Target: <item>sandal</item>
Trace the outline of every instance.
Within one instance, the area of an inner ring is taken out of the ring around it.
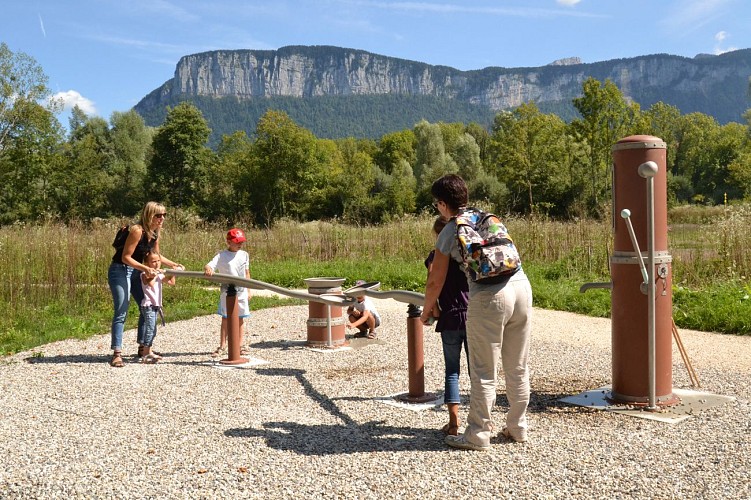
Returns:
[[[227,349],[223,347],[218,347],[211,355],[216,357],[227,353]]]
[[[158,362],[161,358],[157,358],[157,357],[150,353],[140,358],[140,362],[144,364],[154,364]]]
[[[441,431],[446,435],[451,435],[455,436],[458,435],[458,430],[459,426],[457,425],[453,425],[449,423],[447,423],[442,427]]]
[[[120,352],[118,352],[114,354],[113,355],[110,362],[110,366],[119,368],[124,367],[124,363]]]
[[[367,338],[370,339],[376,339],[377,337],[377,332],[374,330],[372,330],[367,333]]]
[[[241,346],[240,353],[242,355],[248,355],[251,353],[249,347],[243,346],[242,348]]]

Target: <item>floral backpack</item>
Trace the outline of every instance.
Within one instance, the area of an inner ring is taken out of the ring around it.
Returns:
[[[497,283],[516,272],[521,265],[519,254],[505,226],[496,215],[473,208],[466,208],[455,217],[457,236],[461,255],[463,260],[461,264],[465,273],[470,280],[483,284]]]

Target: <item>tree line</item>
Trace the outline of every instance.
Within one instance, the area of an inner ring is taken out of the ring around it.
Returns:
[[[447,173],[458,173],[467,180],[472,201],[503,214],[541,214],[556,218],[599,217],[607,213],[611,187],[611,146],[621,138],[636,134],[656,135],[667,143],[668,186],[670,203],[718,204],[751,198],[751,110],[744,115],[746,122],[721,125],[712,117],[699,113],[681,114],[676,107],[659,102],[644,110],[624,97],[613,81],[590,78],[583,83],[581,95],[571,102],[579,115],[568,123],[554,114],[542,113],[534,102],[496,114],[490,130],[476,123],[431,123],[423,119],[411,128],[385,134],[378,139],[321,139],[279,110],[267,110],[257,122],[254,135],[241,132],[223,135],[218,147],[209,147],[210,126],[196,106],[186,101],[169,108],[162,126],[150,128],[135,111],[114,112],[109,120],[85,114],[80,108],[73,108],[67,132],[56,118],[61,104],[51,101],[45,73],[29,55],[11,52],[4,43],[0,48],[0,224],[51,218],[66,221],[135,214],[147,199],[155,199],[213,221],[242,221],[266,226],[283,217],[299,221],[335,218],[354,223],[379,223],[426,209],[431,203],[429,188],[435,179]]]

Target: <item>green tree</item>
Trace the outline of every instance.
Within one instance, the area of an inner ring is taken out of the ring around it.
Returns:
[[[582,84],[583,96],[573,99],[573,104],[582,117],[571,122],[570,126],[578,140],[586,143],[589,147],[588,177],[590,181],[585,194],[589,207],[593,214],[600,214],[602,203],[610,199],[610,182],[609,167],[611,163],[611,148],[619,139],[637,132],[640,124],[640,111],[637,103],[628,104],[615,84],[609,79],[602,83],[591,77]]]
[[[324,170],[317,148],[317,139],[311,132],[297,125],[284,113],[276,111],[267,111],[258,122],[253,152],[257,168],[253,185],[249,185],[252,205],[259,221],[264,224],[271,224],[276,218],[285,217],[304,219],[311,213],[311,201],[318,198],[318,192],[325,181],[322,174]]]
[[[58,209],[65,219],[89,219],[93,217],[110,215],[108,197],[115,180],[107,171],[114,157],[108,123],[100,117],[89,118],[78,109],[74,107],[73,116],[80,123],[71,131],[69,140],[65,148],[65,162],[53,175],[55,196]],[[137,195],[143,191],[139,187]]]
[[[414,165],[416,161],[416,155],[415,151],[416,139],[414,132],[409,129],[404,130],[384,135],[378,142],[378,149],[373,155],[373,161],[387,174],[391,174],[394,167],[401,164],[401,160],[405,161],[410,165]]]
[[[253,184],[253,180],[256,176],[257,169],[253,155],[253,144],[244,131],[238,131],[233,134],[223,136],[222,141],[217,150],[217,161],[210,166],[206,175],[206,179],[202,186],[201,197],[204,201],[201,206],[200,214],[208,219],[216,221],[223,220],[230,224],[241,221],[252,222],[253,218],[250,208],[250,199],[247,186]]]
[[[417,200],[418,206],[427,206],[431,203],[430,187],[435,180],[448,173],[457,173],[458,169],[456,164],[449,154],[445,150],[441,128],[438,124],[431,124],[423,120],[414,127],[416,142],[415,152],[416,156],[414,174],[417,181],[417,187],[418,195]]]
[[[108,203],[109,211],[114,214],[136,214],[146,202],[146,193],[145,184],[147,172],[147,155],[149,154],[154,130],[146,126],[142,117],[132,109],[126,112],[114,112],[110,118],[110,133],[112,156],[107,172],[112,181],[111,188],[108,193]]]
[[[171,205],[179,207],[192,208],[200,201],[197,196],[213,159],[211,150],[206,146],[211,131],[201,113],[192,103],[183,102],[168,111],[165,121],[157,130],[153,138],[152,145],[153,152],[148,170],[148,193],[150,197]]]
[[[524,213],[543,212],[559,212],[566,209],[562,205],[563,195],[571,185],[570,172],[566,167],[566,124],[555,115],[542,114],[534,103],[519,106],[503,124],[503,139],[494,141],[497,148],[496,156],[504,158],[504,164],[499,168],[500,180],[505,183],[509,191],[510,209]]]
[[[47,78],[42,69],[33,58],[21,52],[13,53],[5,43],[0,43],[0,186],[0,223],[31,219],[55,210],[50,197],[50,176],[60,161],[59,150],[63,135],[62,128],[54,115],[60,108],[60,104],[49,99],[50,93],[47,87]]]

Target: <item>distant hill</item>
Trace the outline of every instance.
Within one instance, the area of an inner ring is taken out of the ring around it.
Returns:
[[[252,135],[258,118],[268,109],[284,110],[293,120],[321,137],[379,137],[388,132],[410,128],[422,118],[432,122],[475,122],[488,127],[497,111],[514,108],[525,102],[535,101],[542,111],[555,113],[568,121],[577,115],[570,101],[581,94],[581,84],[589,77],[613,80],[626,97],[639,103],[644,109],[659,101],[678,107],[682,113],[699,112],[715,117],[719,122],[742,121],[741,115],[750,107],[748,91],[751,74],[751,48],[715,56],[704,54],[691,58],[662,54],[584,64],[577,58],[566,58],[543,67],[529,68],[490,67],[478,70],[464,71],[379,55],[359,50],[327,46],[291,46],[273,50],[239,50],[213,51],[185,56],[178,62],[174,77],[142,99],[134,108],[151,126],[162,124],[167,107],[189,99],[203,112],[213,130],[212,142],[216,143],[222,135],[243,129]]]

